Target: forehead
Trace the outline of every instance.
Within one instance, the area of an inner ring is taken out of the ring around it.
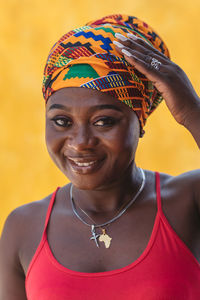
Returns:
[[[69,107],[73,108],[78,107],[88,108],[94,106],[105,104],[114,106],[121,111],[127,114],[134,114],[134,113],[131,108],[119,100],[103,92],[94,90],[88,88],[72,87],[66,87],[68,88],[63,88],[57,91],[50,96],[47,102],[46,109],[47,107],[47,111],[51,105],[54,104],[60,104]]]

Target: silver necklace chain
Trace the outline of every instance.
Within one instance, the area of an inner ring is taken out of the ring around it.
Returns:
[[[72,209],[74,213],[78,218],[81,221],[86,225],[91,227],[92,225],[94,229],[95,228],[96,228],[105,226],[115,221],[116,220],[124,214],[125,212],[133,203],[142,191],[144,187],[145,183],[145,176],[144,171],[140,168],[139,168],[141,172],[142,176],[142,182],[139,189],[138,190],[136,194],[128,204],[115,216],[110,220],[104,223],[100,224],[90,224],[83,220],[78,213],[76,209],[74,201],[72,191],[73,193],[73,184],[71,184],[70,191],[70,197],[72,208]],[[79,207],[93,222],[95,221],[91,219],[92,218],[88,216],[86,212]]]

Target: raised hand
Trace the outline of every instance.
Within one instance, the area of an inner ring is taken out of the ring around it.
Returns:
[[[185,72],[176,64],[167,57],[152,46],[146,41],[131,34],[128,34],[128,38],[120,34],[115,34],[116,38],[120,41],[114,41],[116,48],[121,54],[125,56],[126,60],[151,81],[163,97],[170,111],[177,122],[182,125],[186,126],[186,124],[200,108],[200,100]]]

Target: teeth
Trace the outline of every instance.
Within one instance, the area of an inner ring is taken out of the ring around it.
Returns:
[[[95,163],[96,161],[84,163],[76,162],[74,160],[74,163],[81,167],[88,166],[89,166]]]

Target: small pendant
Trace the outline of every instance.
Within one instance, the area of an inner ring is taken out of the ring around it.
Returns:
[[[111,243],[112,238],[108,235],[106,233],[105,229],[102,229],[102,233],[99,238],[100,243],[101,242],[104,242],[106,248],[109,248]]]
[[[92,238],[91,236],[90,240],[94,240],[96,244],[96,245],[99,249],[99,245],[97,239],[100,235],[98,234],[96,234],[95,230],[95,226],[93,225],[91,225]]]

